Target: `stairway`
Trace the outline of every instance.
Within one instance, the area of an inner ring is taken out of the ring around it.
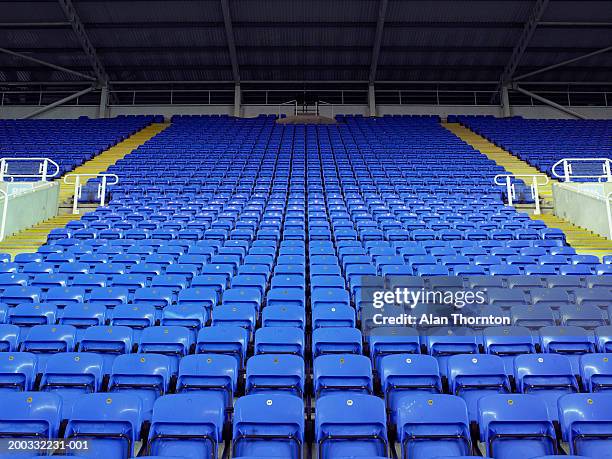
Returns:
[[[544,221],[548,227],[561,229],[566,234],[568,244],[574,248],[578,254],[593,254],[601,257],[612,253],[612,241],[571,223],[545,211],[543,214],[537,215],[530,214],[531,219]],[[442,123],[445,128],[513,174],[542,174],[542,172],[531,166],[505,150],[495,145],[469,129],[457,123]],[[552,180],[550,184],[538,187],[543,204],[543,208],[552,207]]]
[[[109,166],[115,163],[144,143],[167,128],[170,123],[154,123],[137,132],[125,140],[108,149],[99,155],[70,172],[70,174],[96,174],[104,172]],[[74,184],[64,184],[63,177],[58,179],[60,184],[60,204],[65,202],[73,197],[74,191]]]
[[[545,213],[537,216],[529,215],[534,219],[543,220],[548,227],[561,229],[566,235],[568,244],[577,250],[575,251],[580,254],[591,254],[601,257],[612,254],[612,240],[607,239],[581,227],[577,226],[550,213]]]
[[[170,123],[156,123],[148,126],[134,134],[125,140],[110,148],[99,155],[70,172],[70,174],[95,174],[104,172],[107,168],[168,127]],[[13,257],[18,253],[34,252],[46,242],[47,236],[52,229],[64,227],[70,221],[79,219],[82,215],[75,215],[71,214],[61,214],[11,236],[7,236],[4,241],[0,242],[0,253],[9,253]],[[63,176],[56,180],[60,185],[59,201],[60,205],[60,213],[67,207],[74,194],[74,184],[70,185],[63,183]]]
[[[443,123],[443,126],[462,140],[504,168],[510,173],[516,175],[526,175],[543,174],[543,173],[505,150],[499,147],[467,128],[457,123]],[[552,178],[551,183],[538,187],[539,193],[542,199],[546,201],[552,201]],[[524,178],[525,183],[529,185],[529,178]]]

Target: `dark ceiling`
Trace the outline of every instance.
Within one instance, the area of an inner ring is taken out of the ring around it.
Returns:
[[[490,82],[499,81],[528,22],[540,2],[535,0],[388,0],[384,17],[380,17],[382,0],[111,0],[72,0],[78,21],[83,25],[83,35],[74,30],[74,22],[66,12],[65,0],[0,0],[0,47],[90,75],[95,75],[92,65],[92,53],[85,53],[83,37],[91,44],[103,71],[111,81],[245,81],[369,81],[378,29],[382,31],[374,80],[382,82],[456,81]],[[607,47],[612,45],[612,0],[550,0],[542,14],[514,73],[519,75]],[[532,77],[529,81],[612,83],[612,51]],[[0,82],[76,82],[81,77],[0,52]]]

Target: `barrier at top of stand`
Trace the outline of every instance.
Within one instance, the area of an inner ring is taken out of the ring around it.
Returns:
[[[35,178],[44,181],[50,178],[56,177],[60,171],[60,166],[54,161],[48,158],[40,157],[30,158],[6,157],[0,159],[0,181],[13,181],[17,178]],[[38,173],[9,173],[9,165],[12,163],[27,163],[32,162],[38,163]],[[51,164],[55,169],[53,173],[49,173],[49,167]]]
[[[596,179],[600,182],[612,182],[612,160],[608,158],[564,158],[553,165],[551,169],[552,175],[565,181],[570,182],[574,179]],[[587,163],[596,164],[600,166],[602,172],[595,174],[590,173],[584,174],[574,173],[574,164]],[[562,165],[563,169],[563,173],[559,175],[558,168]]]
[[[550,181],[546,175],[542,174],[501,174],[494,177],[494,184],[501,186],[505,186],[507,190],[508,200],[508,205],[512,206],[516,197],[515,182],[514,184],[513,179],[530,179],[530,191],[535,203],[535,207],[534,214],[538,216],[541,212],[539,200],[539,187],[547,185]],[[499,180],[503,178],[503,182]]]

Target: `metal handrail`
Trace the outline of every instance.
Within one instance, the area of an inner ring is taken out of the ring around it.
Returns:
[[[4,202],[2,206],[2,214],[0,222],[0,241],[3,241],[5,236],[5,232],[6,222],[8,210],[8,195],[6,191],[0,189],[0,197],[2,197],[4,201]]]
[[[534,215],[540,215],[541,211],[539,199],[539,192],[538,187],[548,185],[550,181],[547,175],[541,174],[499,174],[494,177],[494,184],[501,186],[506,186],[508,197],[508,205],[512,206],[515,198],[516,198],[515,184],[512,182],[512,178],[531,178],[530,190],[535,203]],[[544,182],[538,182],[538,178],[543,178]],[[504,178],[505,180],[500,183],[499,178]]]
[[[612,240],[612,206],[610,202],[611,202],[612,198],[612,191],[605,196],[606,205],[606,209],[608,222],[609,235],[608,233],[608,239]]]
[[[6,177],[12,181],[16,178],[39,178],[43,181],[58,175],[60,171],[60,166],[54,161],[48,158],[41,157],[29,158],[8,157],[0,158],[0,181],[4,181]],[[39,166],[38,174],[8,174],[9,161],[22,162],[36,161],[40,163]],[[55,171],[52,175],[48,171],[48,165],[49,163],[55,166]]]
[[[563,180],[570,183],[572,178],[595,178],[601,182],[605,178],[607,182],[612,182],[612,160],[605,158],[565,158],[552,165],[551,172],[555,177],[565,179]],[[596,161],[602,161],[603,174],[599,175],[573,175],[572,162],[593,162]],[[559,175],[556,169],[561,163],[563,166],[563,175]]]
[[[75,184],[73,204],[73,214],[79,214],[78,205],[78,201],[82,194],[82,188],[84,183],[87,183],[88,179],[83,183],[80,178],[86,177],[93,178],[98,177],[102,178],[97,190],[97,197],[100,198],[100,206],[105,206],[106,186],[112,186],[119,183],[119,177],[115,174],[111,174],[101,173],[97,174],[68,174],[63,178],[64,183],[70,185]],[[71,177],[75,177],[74,182],[67,180]],[[114,182],[109,182],[107,178],[113,178]]]
[[[294,109],[294,115],[297,115],[298,105],[298,103],[296,99],[277,104],[278,110],[278,115],[280,118],[281,112],[281,107],[284,106],[289,105],[293,105]]]

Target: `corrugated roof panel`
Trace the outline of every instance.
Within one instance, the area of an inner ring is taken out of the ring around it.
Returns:
[[[161,0],[133,1],[120,0],[111,2],[99,0],[95,1],[75,2],[78,13],[84,23],[118,23],[141,22],[169,22],[222,21],[222,14],[219,0],[174,0],[170,2]]]
[[[460,1],[454,0],[440,0],[436,1],[426,0],[390,0],[388,5],[387,16],[389,20],[401,22],[524,22],[528,17],[534,2],[530,0],[464,0]]]
[[[227,41],[223,27],[184,28],[183,30],[178,24],[176,28],[166,28],[162,30],[148,29],[128,29],[88,30],[88,34],[94,46],[105,47],[117,47],[118,50],[123,46],[131,47],[130,46],[163,47],[182,46],[187,47],[191,46],[222,45],[226,45]]]
[[[375,27],[366,28],[360,27],[344,27],[340,28],[324,27],[307,27],[303,28],[285,27],[273,27],[263,25],[259,27],[234,27],[234,33],[237,47],[245,43],[250,45],[263,46],[275,45],[300,46],[320,46],[324,48],[328,45],[337,45],[342,46],[355,45],[372,46],[375,33]]]
[[[612,2],[599,0],[594,1],[586,0],[566,1],[551,1],[542,19],[544,21],[560,21],[583,22],[612,22]]]
[[[66,18],[58,2],[41,2],[22,0],[13,0],[11,1],[3,1],[0,14],[0,22],[65,22]]]
[[[508,46],[513,47],[516,43],[520,35],[520,30],[503,28],[487,29],[465,28],[446,28],[424,27],[414,28],[391,27],[386,29],[383,38],[383,48],[388,45],[433,46],[467,46],[471,47],[480,46]]]
[[[232,0],[230,3],[232,20],[239,22],[327,22],[376,21],[379,5],[379,0],[310,0],[306,1],[286,0]]]

